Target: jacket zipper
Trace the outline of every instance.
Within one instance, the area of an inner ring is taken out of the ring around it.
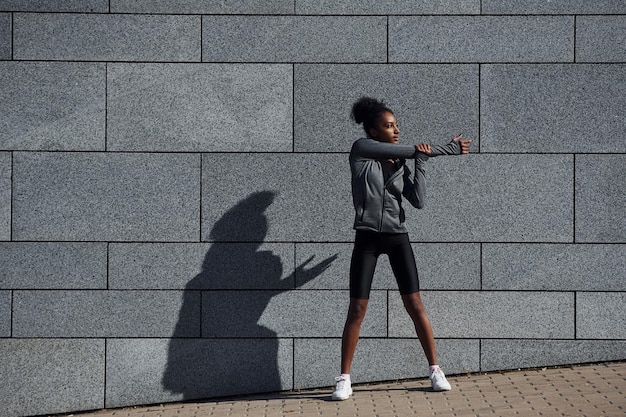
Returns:
[[[386,185],[385,183],[382,197],[381,212],[381,213],[379,225],[379,232],[382,233],[383,223],[385,208],[386,195],[387,193]]]
[[[396,176],[401,175],[400,171],[402,171],[399,169],[393,173],[387,180],[388,181],[384,181],[383,190],[383,194],[381,208],[381,213],[379,225],[379,232],[383,233],[382,232],[384,220],[385,206],[386,197],[388,192],[387,189],[387,184],[393,181],[396,177]]]

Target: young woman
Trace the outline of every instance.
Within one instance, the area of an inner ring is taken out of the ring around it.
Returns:
[[[430,366],[430,377],[433,390],[438,391],[451,390],[450,385],[438,365],[432,329],[421,299],[416,264],[404,223],[405,215],[402,205],[403,195],[415,208],[423,208],[425,192],[424,162],[431,156],[468,154],[471,140],[462,140],[460,134],[445,146],[432,146],[428,144],[408,145],[398,145],[399,130],[394,113],[381,101],[364,96],[353,104],[351,117],[358,124],[362,124],[367,137],[359,139],[353,143],[349,159],[352,175],[352,194],[355,211],[354,227],[356,234],[350,269],[350,302],[342,338],[341,375],[336,378],[336,388],[332,395],[333,400],[346,400],[352,395],[350,370],[360,331],[361,324],[366,312],[375,267],[379,255],[384,254],[388,256],[405,307],[413,322],[419,339]],[[405,159],[414,159],[414,175],[406,165]]]

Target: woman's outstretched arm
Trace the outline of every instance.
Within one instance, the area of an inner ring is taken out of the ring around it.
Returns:
[[[461,134],[451,140],[448,144],[444,145],[430,145],[430,153],[427,154],[434,157],[444,155],[455,155],[468,154],[472,140],[463,140]]]

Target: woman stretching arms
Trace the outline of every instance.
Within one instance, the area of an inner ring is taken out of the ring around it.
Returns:
[[[372,98],[364,97],[354,103],[351,116],[357,124],[363,124],[366,136],[354,142],[349,158],[352,176],[352,194],[355,213],[354,229],[356,233],[350,268],[350,302],[342,339],[341,375],[336,378],[336,388],[331,397],[335,400],[346,400],[352,393],[350,375],[350,370],[359,337],[361,324],[366,312],[375,267],[379,255],[387,254],[406,309],[413,322],[419,339],[430,366],[430,377],[434,391],[451,390],[450,385],[438,365],[432,329],[421,299],[416,264],[407,231],[404,225],[405,214],[401,204],[403,195],[415,208],[423,208],[425,192],[424,162],[432,156],[468,154],[471,140],[462,140],[460,134],[445,146],[432,146],[428,144],[398,145],[399,131],[394,114],[383,102]],[[415,159],[415,171],[413,175],[405,163],[406,159]]]

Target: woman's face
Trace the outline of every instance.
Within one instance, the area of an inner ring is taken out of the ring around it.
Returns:
[[[371,128],[370,133],[371,137],[381,142],[385,142],[394,144],[398,144],[399,134],[400,133],[395,116],[390,112],[383,112],[378,121],[376,128]]]

